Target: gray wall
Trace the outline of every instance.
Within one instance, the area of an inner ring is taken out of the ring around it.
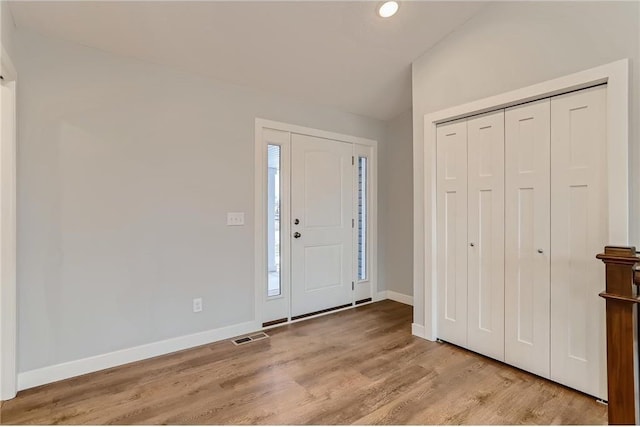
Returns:
[[[632,240],[638,244],[640,207],[638,193],[640,150],[638,146],[640,103],[640,2],[514,2],[510,3],[496,3],[483,10],[413,63],[414,165],[422,159],[424,114],[569,74],[624,58],[632,58],[631,109],[631,138]],[[414,322],[424,325],[423,289],[420,285],[425,279],[416,271],[414,297]],[[424,232],[423,211],[416,211],[414,230],[417,257],[423,258]],[[423,191],[423,177],[416,174],[414,192],[420,195]]]
[[[315,107],[242,88],[218,83],[158,66],[112,55],[18,30],[15,35],[15,59],[19,70],[18,121],[18,341],[19,372],[174,337],[252,320],[254,295],[253,264],[254,241],[253,212],[254,118],[259,117],[375,139],[382,142],[386,128],[382,122],[322,107]],[[226,227],[227,211],[246,212],[246,227]],[[192,314],[192,298],[203,297],[204,312]]]
[[[0,30],[1,44],[5,49],[7,54],[12,58],[13,50],[13,34],[15,30],[15,26],[11,14],[8,3],[7,1],[0,1],[0,24],[1,28]]]
[[[412,160],[413,156],[412,113],[410,109],[397,117],[387,122],[387,131],[384,143],[380,149],[379,192],[379,220],[380,224],[379,251],[381,262],[379,270],[379,288],[398,292],[409,296],[413,295],[413,175]]]

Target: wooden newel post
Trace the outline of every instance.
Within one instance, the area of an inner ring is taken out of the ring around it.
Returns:
[[[638,331],[637,306],[640,301],[637,288],[634,282],[636,276],[635,267],[640,265],[640,259],[636,255],[635,247],[621,247],[607,246],[602,254],[596,256],[606,264],[606,291],[600,294],[606,301],[607,364],[608,384],[608,416],[609,424],[636,424],[638,398],[637,381],[638,369],[636,356],[638,349]]]

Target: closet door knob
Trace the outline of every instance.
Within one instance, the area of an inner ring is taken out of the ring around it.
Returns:
[[[543,249],[539,249],[536,251],[540,254],[543,254]]]
[[[474,247],[475,245],[472,241],[470,244],[470,247]]]

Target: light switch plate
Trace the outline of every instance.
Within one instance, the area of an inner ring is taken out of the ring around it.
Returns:
[[[198,312],[202,312],[203,308],[203,305],[202,298],[196,298],[194,299],[193,300],[193,312],[196,313]]]
[[[227,225],[232,226],[239,226],[244,225],[244,212],[228,212],[227,215]]]

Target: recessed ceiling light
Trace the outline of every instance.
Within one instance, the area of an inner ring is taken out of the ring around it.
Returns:
[[[398,10],[399,6],[398,2],[394,1],[386,1],[379,7],[378,12],[379,16],[386,18],[393,16]]]

